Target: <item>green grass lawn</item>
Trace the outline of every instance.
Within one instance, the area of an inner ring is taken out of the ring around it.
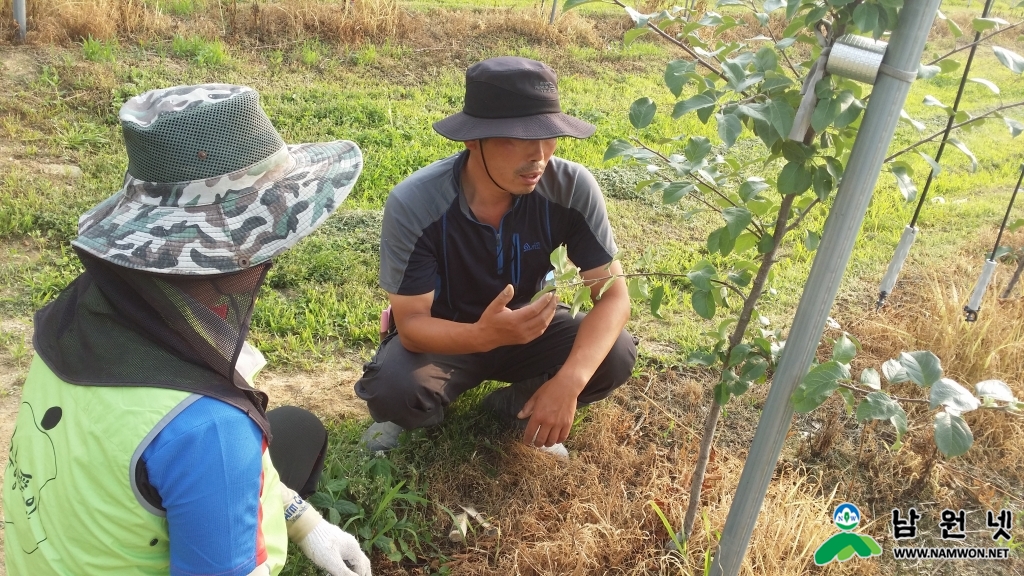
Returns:
[[[308,239],[275,262],[253,318],[251,337],[275,368],[311,370],[345,360],[366,360],[377,345],[377,318],[387,298],[376,285],[381,208],[390,188],[420,167],[460,149],[431,130],[431,123],[460,109],[465,64],[499,53],[520,54],[552,62],[561,71],[562,108],[597,125],[597,135],[585,141],[562,140],[557,154],[590,167],[603,186],[626,271],[635,271],[646,251],[655,271],[679,272],[708,254],[702,240],[718,222],[710,217],[683,219],[688,206],[667,206],[634,190],[644,171],[602,162],[608,141],[632,134],[626,112],[635,98],[650,96],[659,104],[659,116],[646,131],[648,136],[711,135],[715,125],[672,120],[667,114],[676,100],[662,83],[665,62],[681,55],[657,43],[638,42],[627,48],[611,39],[603,47],[534,45],[504,37],[459,58],[434,60],[430,52],[398,44],[352,47],[308,43],[254,50],[228,44],[206,49],[168,40],[113,46],[109,52],[95,46],[0,48],[0,58],[24,55],[33,65],[24,76],[0,87],[0,315],[28,324],[33,310],[51,300],[81,269],[67,243],[74,237],[78,215],[118,189],[127,163],[115,114],[124,100],[149,89],[177,84],[215,82],[247,84],[260,90],[264,107],[287,143],[351,138],[361,146],[367,164],[358,185],[338,213]],[[350,420],[332,423],[332,452],[318,505],[353,514],[345,500],[361,510],[350,527],[366,540],[383,535],[428,555],[437,553],[428,515],[415,498],[431,496],[424,472],[460,459],[479,447],[478,435],[492,431],[471,409],[481,390],[457,402],[449,423],[429,436],[419,433],[387,460],[366,460],[350,450],[366,422]],[[1019,170],[1024,141],[1011,139],[1003,124],[993,123],[959,135],[978,157],[979,169],[971,174],[966,156],[948,149],[930,195],[944,202],[926,204],[919,225],[922,231],[908,266],[922,270],[952,256],[997,226]],[[873,303],[875,288],[914,206],[901,201],[891,174],[882,173],[844,282],[841,315],[855,315]],[[691,311],[685,282],[679,294],[663,306],[664,320],[655,319],[636,305],[629,328],[643,337],[641,366],[678,366],[717,322],[702,320]],[[814,255],[792,238],[783,249],[790,257],[777,264],[774,290],[760,310],[778,327],[787,327]],[[998,97],[979,84],[968,85],[964,108],[975,113],[1024,98],[1024,83],[999,64],[989,49],[981,49],[972,75],[994,81],[1003,88]],[[905,109],[932,132],[944,126],[945,113],[921,103],[928,94],[952,104],[957,82],[942,76],[914,84]],[[532,8],[540,3],[522,0],[410,2],[410,8]],[[51,175],[42,167],[65,163],[82,168],[80,180]],[[892,150],[904,147],[920,136],[909,124],[899,124]],[[906,155],[922,188],[927,164],[915,154]],[[935,38],[927,51],[942,52],[950,47],[950,38]],[[743,155],[750,147],[741,142],[729,153]],[[300,561],[288,573],[304,573],[308,567]],[[822,217],[808,223],[820,232]],[[922,149],[934,155],[934,143]]]

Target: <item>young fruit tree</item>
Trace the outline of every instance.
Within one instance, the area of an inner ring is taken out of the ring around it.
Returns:
[[[623,8],[636,25],[623,38],[627,44],[646,34],[660,37],[686,55],[665,65],[665,86],[677,100],[671,111],[660,111],[652,97],[637,98],[628,111],[634,134],[611,142],[604,158],[643,165],[651,176],[638,187],[661,197],[665,203],[688,202],[694,207],[689,216],[708,212],[719,215],[719,226],[706,237],[704,258],[679,273],[626,274],[631,297],[649,302],[651,313],[657,317],[668,293],[688,293],[693,312],[708,320],[721,318],[704,348],[689,354],[690,363],[714,368],[719,375],[705,423],[680,540],[684,541],[692,532],[718,419],[724,406],[752,386],[767,382],[785,348],[782,331],[772,329],[757,308],[773,280],[773,266],[784,256],[783,245],[799,242],[813,252],[821,239],[820,231],[806,228],[809,215],[826,216],[846,168],[872,86],[834,73],[829,54],[852,45],[879,52],[877,41],[895,28],[904,0],[720,0],[715,8],[730,12],[695,14],[688,8],[674,8],[645,15],[617,0],[607,0]],[[882,389],[877,371],[867,369],[854,381],[848,365],[859,346],[851,336],[843,336],[834,343],[832,360],[812,367],[791,399],[795,410],[809,412],[838,390],[860,421],[889,420],[901,437],[908,427],[903,402],[927,403],[934,411],[935,446],[948,457],[964,453],[973,440],[961,414],[979,407],[1018,411],[1024,407],[1001,381],[980,382],[973,393],[943,376],[937,357],[926,351],[905,353],[881,367],[889,384],[912,381],[922,388],[922,398],[900,398]],[[694,115],[702,124],[715,126],[718,139],[686,134],[652,139],[646,130],[660,113],[676,119]],[[588,304],[590,293],[561,248],[551,255],[558,287],[573,290],[573,309]],[[961,116],[954,129],[963,130],[987,121],[1003,121],[1015,137],[1023,124],[1003,114],[1024,102]],[[892,161],[898,156],[937,138],[932,134],[890,158],[889,168],[908,199],[909,164]],[[961,47],[921,66],[920,77],[950,74],[960,67],[951,60]],[[741,25],[749,13],[762,33],[743,42],[724,39],[723,32]],[[1015,73],[1024,72],[1024,58],[1005,48],[992,47],[1000,62]],[[974,20],[975,29],[998,31],[1020,26],[991,18]],[[565,11],[584,4],[605,0],[567,0]],[[950,141],[954,147],[974,159],[966,144]],[[730,152],[741,141],[743,156]]]

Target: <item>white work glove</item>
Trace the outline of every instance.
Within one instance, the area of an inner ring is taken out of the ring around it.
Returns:
[[[334,576],[372,576],[370,561],[362,551],[357,540],[351,535],[323,519],[317,511],[292,490],[281,484],[281,492],[289,539],[297,545],[310,561]]]

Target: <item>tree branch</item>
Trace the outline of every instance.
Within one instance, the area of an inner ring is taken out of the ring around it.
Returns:
[[[805,217],[813,207],[820,203],[820,198],[815,198],[793,221],[792,223],[786,226],[786,232],[793,230],[798,227]]]
[[[978,116],[952,126],[949,128],[952,130],[981,120],[1003,111],[1024,105],[1024,101],[1014,103],[1000,106],[990,111]],[[922,144],[931,141],[945,133],[945,128],[925,138],[918,141],[886,158],[883,162],[889,162],[907,152],[911,151]]]
[[[710,282],[716,284],[723,286],[729,289],[738,295],[742,299],[746,300],[746,295],[737,287],[731,283],[726,281],[711,279]]]
[[[922,399],[906,398],[894,396],[890,396],[890,398],[901,403],[913,403],[930,405],[930,400],[926,399]],[[838,386],[859,394],[864,395],[870,394],[871,392],[875,392],[875,390],[865,390],[855,386],[837,382]]]
[[[655,24],[648,22],[646,26],[685,52],[690,56],[698,63],[724,80],[728,82],[728,78],[724,75],[722,71],[706,61],[693,51],[690,47],[676,39],[662,30]],[[628,6],[619,0],[612,0],[612,2],[622,8],[627,8]]]
[[[974,42],[969,43],[961,47],[952,50],[942,55],[925,65],[931,66],[952,55],[978,44],[980,44],[994,36],[1013,29],[1022,25],[1024,21],[1021,21],[996,31]]]

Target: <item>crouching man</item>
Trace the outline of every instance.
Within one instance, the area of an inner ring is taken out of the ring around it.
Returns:
[[[621,272],[601,190],[584,166],[553,156],[559,137],[589,138],[595,127],[561,112],[556,75],[547,65],[526,58],[502,57],[479,62],[467,70],[464,110],[432,125],[440,135],[465,144],[465,151],[422,168],[393,189],[386,202],[381,240],[380,286],[388,293],[395,332],[385,338],[355,387],[375,421],[362,438],[369,451],[394,448],[402,430],[440,424],[446,407],[461,394],[487,379],[513,383],[486,396],[483,404],[501,419],[521,429],[523,442],[563,455],[576,409],[604,398],[629,379],[636,359],[635,339],[623,329],[631,311],[624,280],[607,278]],[[549,254],[563,243],[590,286],[595,303],[590,313],[574,316],[550,293],[530,303],[551,268]]]

